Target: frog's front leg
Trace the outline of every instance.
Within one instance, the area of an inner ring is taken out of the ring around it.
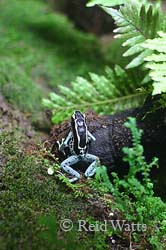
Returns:
[[[85,156],[85,160],[91,163],[85,172],[85,177],[90,177],[94,175],[96,171],[96,169],[98,165],[99,158],[97,156],[90,154],[86,154]]]
[[[74,176],[74,178],[68,180],[71,182],[71,183],[76,181],[80,178],[80,174],[70,166],[78,162],[79,160],[78,156],[70,156],[70,157],[63,161],[60,165],[63,170],[73,176]]]

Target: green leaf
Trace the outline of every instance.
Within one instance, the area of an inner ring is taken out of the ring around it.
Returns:
[[[150,52],[147,48],[147,50],[145,50],[130,62],[126,67],[127,69],[136,67],[140,65],[141,65],[147,55],[148,56],[150,53],[151,55],[151,50]]]
[[[112,16],[115,22],[118,27],[113,31],[116,33],[115,37],[120,38],[125,40],[122,45],[130,48],[122,55],[127,57],[130,56],[134,56],[133,60],[125,68],[133,68],[138,66],[144,63],[144,58],[152,52],[148,48],[144,48],[141,46],[142,42],[143,42],[149,38],[154,38],[157,36],[157,32],[160,25],[160,14],[161,10],[153,4],[153,6],[145,1],[129,1],[123,6],[121,6],[119,10],[112,8],[106,7],[102,7],[105,12]],[[163,51],[163,47],[161,44],[161,50]],[[144,2],[146,4],[141,4]]]
[[[70,86],[59,86],[59,93],[50,93],[50,100],[43,100],[43,104],[46,108],[50,108],[53,114],[52,119],[52,123],[58,123],[69,117],[72,114],[73,110],[79,109],[84,112],[89,109],[92,109],[100,114],[109,114],[118,111],[131,108],[136,107],[141,104],[145,96],[145,94],[141,92],[137,92],[136,90],[139,86],[140,89],[140,82],[143,80],[139,77],[135,78],[119,66],[117,64],[114,69],[114,70],[107,67],[104,75],[98,75],[94,73],[89,73],[90,80],[81,77],[77,77],[75,81],[71,82]]]
[[[166,92],[166,33],[164,33],[160,31],[161,32],[158,32],[159,37],[154,39],[149,39],[145,41],[142,45],[143,48],[147,48],[151,51],[151,55],[144,58],[145,61],[147,61],[146,66],[149,70],[150,69],[149,75],[153,81],[153,90],[152,94],[154,95],[164,93]]]
[[[136,53],[138,53],[144,50],[139,44],[137,44],[135,45],[126,51],[126,52],[122,55],[126,57],[131,56]]]
[[[92,7],[95,5],[112,6],[114,6],[123,4],[127,1],[123,0],[110,0],[112,1],[108,0],[92,0],[88,2],[86,6],[88,7]]]
[[[166,94],[166,82],[164,81],[165,82],[161,81],[163,82],[157,82],[153,83],[153,87],[154,89],[152,94],[155,95],[160,94],[165,92]],[[166,77],[165,78],[166,80]]]

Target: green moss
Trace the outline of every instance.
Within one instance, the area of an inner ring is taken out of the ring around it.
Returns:
[[[0,38],[0,89],[9,101],[17,106],[22,110],[33,112],[31,110],[41,109],[40,99],[48,94],[51,88],[55,91],[57,84],[67,84],[78,75],[85,75],[90,71],[101,71],[104,60],[100,52],[100,49],[97,41],[92,35],[84,34],[74,28],[72,24],[62,15],[54,13],[43,1],[24,0],[0,1]]]
[[[40,111],[40,106],[42,95],[42,94],[39,87],[33,83],[32,79],[28,76],[24,70],[22,70],[21,66],[17,65],[14,61],[7,59],[9,58],[4,58],[3,61],[0,61],[0,86],[2,93],[7,99],[10,103],[15,104],[22,110],[27,111],[29,111],[33,112],[34,107],[36,107],[36,111]]]
[[[33,156],[26,155],[20,148],[20,141],[16,139],[14,133],[8,133],[10,132],[0,134],[0,166],[1,164],[0,187],[1,190],[0,195],[1,204],[0,209],[1,224],[0,222],[0,249],[10,249],[14,250],[21,249],[47,249],[50,243],[48,237],[46,241],[41,235],[43,231],[43,227],[40,225],[39,220],[43,216],[54,216],[54,224],[58,225],[58,228],[53,228],[52,234],[60,231],[59,224],[61,219],[68,218],[75,222],[78,218],[85,219],[87,216],[86,203],[84,199],[78,198],[74,198],[73,193],[69,191],[66,187],[58,182],[54,178],[47,175],[47,170],[44,166],[44,160],[42,156],[33,155]],[[57,249],[55,246],[58,235],[55,235],[55,240],[50,249]],[[79,238],[79,233],[77,232],[73,239],[78,240]],[[91,236],[87,236],[86,241],[87,243]],[[65,237],[67,236],[63,235],[61,236]]]

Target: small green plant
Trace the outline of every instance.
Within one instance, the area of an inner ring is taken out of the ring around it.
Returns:
[[[131,130],[132,134],[133,142],[133,146],[129,148],[123,148],[124,155],[123,160],[128,163],[130,167],[127,175],[122,179],[118,177],[117,173],[112,173],[114,178],[113,183],[109,182],[108,179],[105,168],[101,168],[99,174],[100,178],[96,175],[96,181],[102,185],[107,187],[107,191],[111,192],[114,198],[114,209],[119,209],[123,216],[127,221],[136,223],[140,223],[146,225],[146,233],[147,241],[156,249],[163,249],[165,237],[166,229],[166,204],[158,197],[154,197],[153,184],[150,178],[150,172],[152,168],[158,166],[158,159],[154,158],[151,163],[147,163],[143,154],[144,152],[143,146],[141,144],[141,140],[142,130],[137,128],[135,118],[129,118],[125,125],[125,126]],[[142,233],[138,232],[133,236],[140,240],[141,234]],[[138,174],[142,177],[138,178]]]
[[[73,191],[74,197],[78,198],[79,197],[86,197],[87,195],[85,191],[84,193],[84,187],[87,185],[83,184],[73,184],[69,181],[70,180],[63,175],[64,174],[59,174],[58,177],[59,180],[66,185],[66,187],[70,188],[69,189]]]
[[[107,171],[106,167],[102,165],[103,166],[98,166],[97,170],[96,168],[95,181],[90,182],[89,184],[90,184],[92,188],[96,188],[103,196],[104,194],[112,191],[112,183],[111,183],[107,173]]]
[[[59,180],[66,185],[66,187],[70,189],[73,193],[75,198],[82,197],[86,197],[87,194],[84,191],[85,184],[72,184],[69,180],[61,171],[59,164],[51,163],[49,160],[45,159],[44,163],[47,168],[47,172],[49,175],[53,175]]]

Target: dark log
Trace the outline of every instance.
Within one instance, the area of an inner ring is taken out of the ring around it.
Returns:
[[[158,180],[160,187],[157,186],[158,193],[165,197],[164,191],[163,191],[166,186],[164,177],[166,172],[166,156],[166,109],[162,108],[158,108],[156,112],[156,107],[159,107],[158,103],[158,99],[156,96],[155,98],[149,97],[141,108],[136,109],[122,112],[122,113],[104,117],[98,116],[94,113],[90,112],[87,113],[87,123],[89,131],[96,137],[96,141],[91,143],[89,149],[89,153],[93,154],[99,157],[101,163],[107,167],[109,175],[112,171],[117,171],[120,177],[127,173],[128,169],[128,165],[122,161],[123,155],[122,148],[128,146],[129,148],[132,144],[132,138],[130,130],[125,127],[124,124],[128,117],[135,117],[137,121],[137,127],[143,129],[142,144],[144,147],[144,154],[148,162],[151,161],[154,156],[159,158],[160,170],[154,170],[155,179],[159,179]],[[54,154],[62,161],[64,157],[57,149],[56,140],[60,140],[63,138],[65,138],[70,129],[70,121],[68,121],[56,126],[52,129],[50,142],[53,147],[52,149]]]

